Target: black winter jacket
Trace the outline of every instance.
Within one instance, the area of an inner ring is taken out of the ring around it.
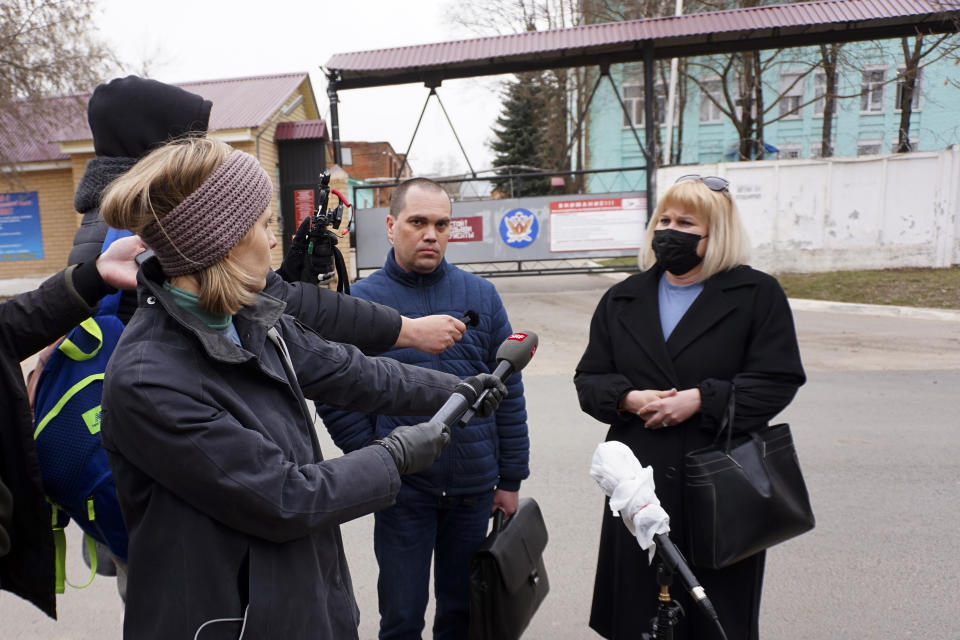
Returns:
[[[50,523],[50,513],[45,501],[37,458],[33,443],[33,422],[20,362],[56,340],[90,315],[97,300],[109,291],[96,272],[95,261],[76,267],[72,267],[49,278],[38,289],[20,295],[0,305],[0,482],[7,486],[13,498],[12,520],[2,524],[10,543],[9,553],[0,557],[0,587],[27,599],[51,617],[56,617],[54,545]]]
[[[283,303],[265,295],[233,317],[243,348],[175,304],[162,286],[159,265],[152,259],[140,271],[140,307],[127,327],[108,368],[104,391],[102,435],[114,472],[121,505],[130,536],[128,593],[124,624],[124,637],[140,639],[194,638],[237,638],[243,625],[245,638],[357,638],[358,615],[338,524],[392,504],[400,485],[396,467],[386,449],[376,445],[324,462],[304,396],[349,408],[405,414],[432,413],[447,399],[459,378],[378,358],[366,358],[355,348],[326,342],[282,312]],[[292,372],[267,334],[274,327],[287,345]]]

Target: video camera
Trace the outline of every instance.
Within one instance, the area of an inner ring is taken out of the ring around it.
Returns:
[[[349,293],[349,281],[343,256],[337,246],[339,236],[330,229],[339,229],[343,218],[343,208],[352,206],[341,193],[329,185],[330,171],[325,171],[320,175],[317,191],[317,208],[310,220],[310,224],[305,240],[307,245],[299,276],[300,281],[314,284],[328,282],[335,273],[338,277],[337,290]],[[328,203],[331,192],[338,197],[338,205],[333,209],[328,209]]]

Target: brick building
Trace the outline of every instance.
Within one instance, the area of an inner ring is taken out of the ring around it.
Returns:
[[[341,152],[343,168],[350,176],[351,180],[368,185],[375,185],[379,183],[393,183],[403,162],[404,155],[397,153],[389,142],[370,142],[342,141]],[[392,187],[375,187],[371,189],[358,189],[358,199],[367,206],[372,207],[388,206]],[[400,179],[414,177],[410,166],[406,164]]]
[[[87,95],[50,99],[54,107],[43,122],[34,122],[29,132],[14,140],[0,140],[3,157],[17,168],[12,173],[7,165],[0,170],[0,278],[34,277],[52,273],[64,267],[81,217],[73,208],[74,192],[89,160],[94,157],[92,137],[86,119]],[[281,211],[279,194],[288,188],[280,182],[285,143],[276,139],[276,127],[283,122],[318,121],[319,112],[308,74],[304,72],[177,84],[184,89],[213,101],[208,135],[256,156],[274,181],[275,193],[270,206],[276,216],[278,238],[293,224],[294,211]],[[318,146],[314,164],[324,165],[325,136],[314,137],[309,142]],[[282,244],[275,249],[274,264],[279,264],[282,254]]]

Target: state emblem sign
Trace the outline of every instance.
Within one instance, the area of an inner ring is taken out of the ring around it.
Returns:
[[[507,245],[517,248],[523,248],[533,243],[536,239],[539,232],[539,225],[536,215],[526,209],[518,208],[510,211],[502,218],[499,228],[501,237]]]

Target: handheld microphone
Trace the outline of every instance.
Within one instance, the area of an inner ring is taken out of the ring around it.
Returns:
[[[475,310],[469,309],[464,312],[464,316],[460,319],[467,327],[479,325],[479,314]]]
[[[500,362],[493,374],[503,380],[514,372],[522,369],[527,365],[538,347],[538,337],[533,332],[516,332],[507,338],[498,350],[496,357]],[[460,418],[470,411],[470,418],[464,418],[463,426],[473,417],[480,400],[489,390],[481,392],[465,381],[461,381],[456,386],[450,397],[432,417],[430,421],[441,421],[449,427],[453,426]]]
[[[496,354],[497,365],[492,374],[504,382],[514,373],[523,369],[530,362],[538,347],[538,337],[535,333],[527,331],[513,332],[501,345]],[[463,415],[460,423],[463,427],[474,417],[479,407],[490,390],[484,390],[483,392]]]
[[[432,416],[431,421],[440,421],[450,427],[456,423],[458,419],[462,416],[479,397],[479,393],[475,388],[465,381],[461,381],[455,387],[451,395],[436,413]]]

